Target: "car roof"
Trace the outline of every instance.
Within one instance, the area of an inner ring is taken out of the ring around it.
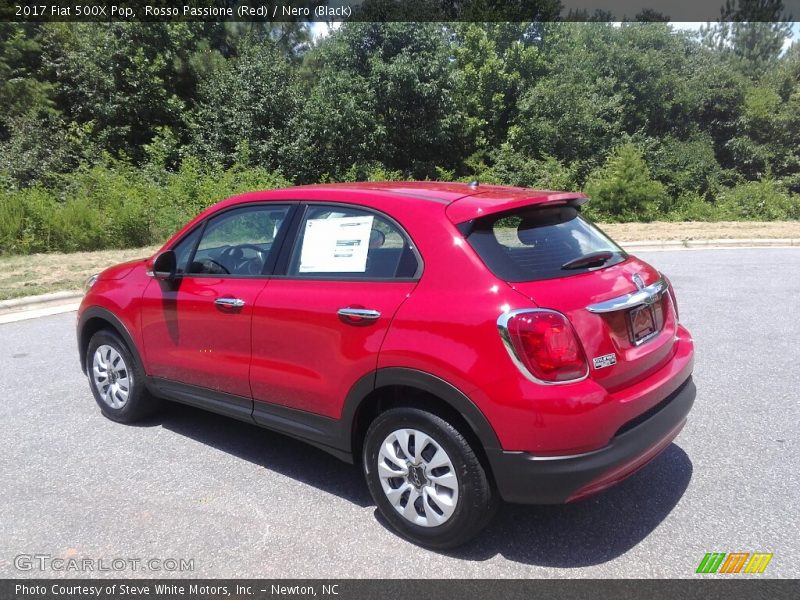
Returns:
[[[357,199],[353,196],[370,196],[370,205],[380,209],[385,207],[388,212],[393,212],[400,206],[396,201],[401,198],[413,202],[429,202],[445,208],[447,216],[453,223],[459,223],[490,214],[510,210],[522,206],[577,200],[580,204],[586,201],[586,195],[579,193],[473,183],[418,181],[364,182],[317,184],[246,193],[231,197],[215,205],[211,210],[254,201],[302,200],[349,203]]]

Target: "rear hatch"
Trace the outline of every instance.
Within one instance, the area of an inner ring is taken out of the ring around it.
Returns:
[[[541,308],[553,309],[565,315],[571,323],[583,347],[589,366],[589,376],[611,392],[640,381],[664,365],[673,356],[677,321],[666,279],[650,265],[628,254],[579,214],[582,200],[578,198],[524,205],[496,212],[459,224],[468,241],[492,272]]]

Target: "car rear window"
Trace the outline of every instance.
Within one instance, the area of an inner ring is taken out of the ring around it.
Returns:
[[[489,269],[501,279],[514,282],[530,281],[565,277],[607,267],[622,262],[628,255],[596,227],[582,217],[577,207],[567,205],[554,207],[528,207],[510,212],[493,214],[475,221],[467,239]],[[585,256],[590,263],[581,265]]]

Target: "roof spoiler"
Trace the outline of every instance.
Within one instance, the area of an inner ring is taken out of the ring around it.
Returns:
[[[515,211],[521,208],[567,205],[578,207],[586,203],[589,199],[585,194],[579,193],[557,192],[536,192],[532,190],[525,190],[531,194],[524,194],[517,193],[503,197],[495,193],[479,194],[462,198],[450,204],[446,210],[447,217],[464,233],[470,231],[475,220],[490,215]]]

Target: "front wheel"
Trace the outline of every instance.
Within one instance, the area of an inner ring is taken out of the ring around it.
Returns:
[[[372,496],[384,518],[403,536],[418,544],[439,549],[451,548],[465,543],[487,525],[496,510],[496,496],[486,472],[469,444],[459,431],[440,417],[416,408],[394,408],[380,414],[369,427],[364,443],[363,464],[366,480]]]
[[[96,401],[105,416],[115,421],[126,423],[131,423],[151,414],[158,409],[159,401],[148,393],[145,387],[144,374],[125,343],[116,333],[109,330],[102,330],[94,334],[88,345],[86,359],[86,368],[90,386]]]

